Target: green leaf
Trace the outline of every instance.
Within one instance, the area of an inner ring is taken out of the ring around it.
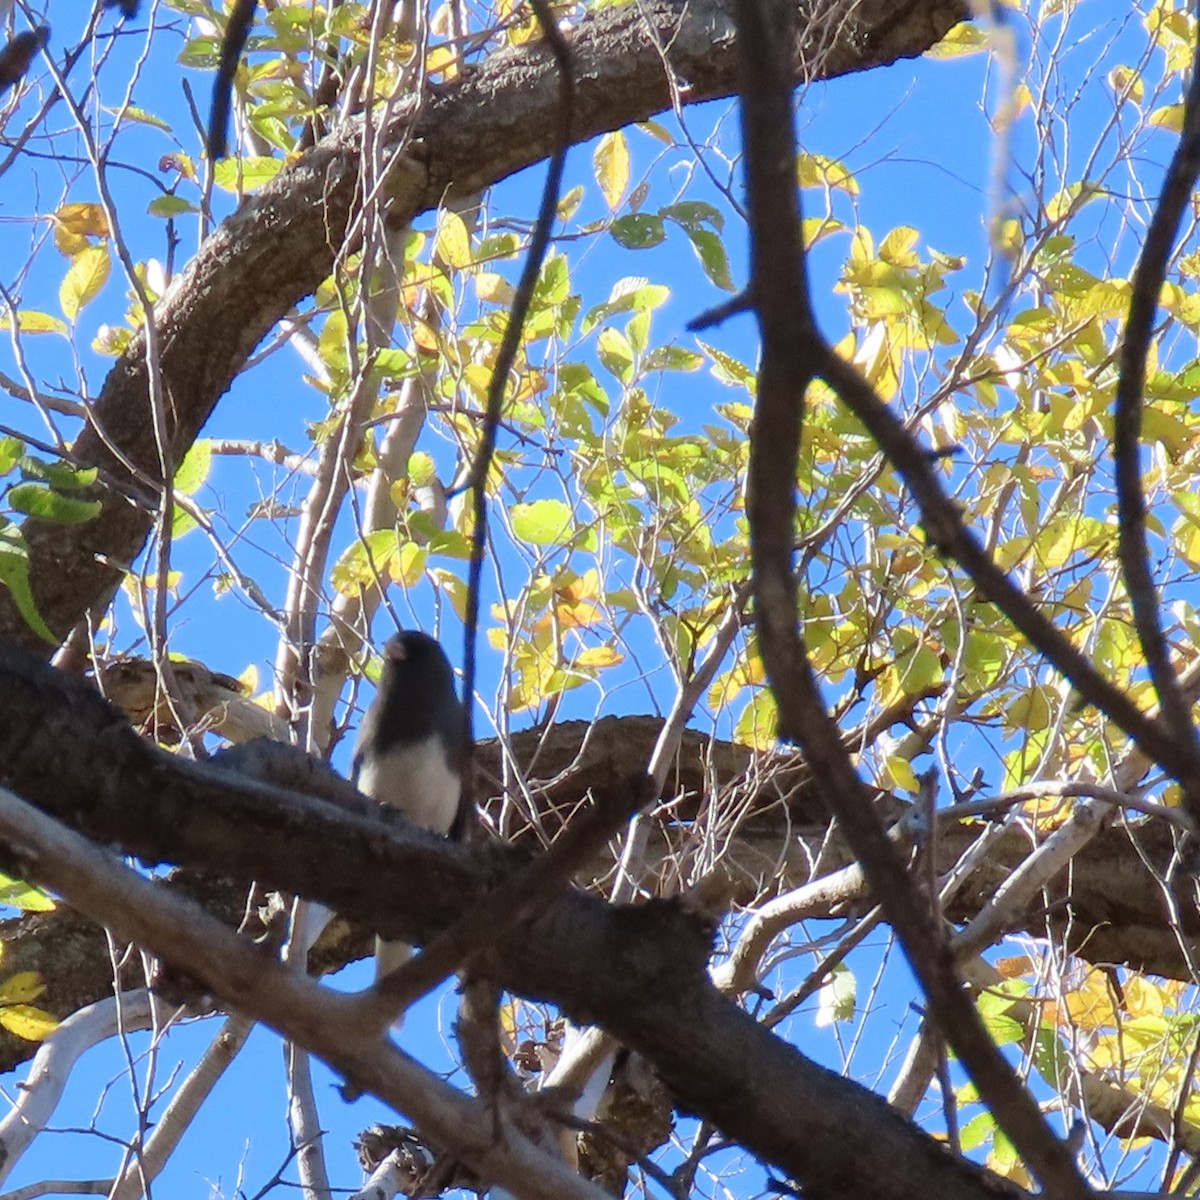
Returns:
[[[225,191],[237,194],[250,193],[260,189],[272,180],[283,166],[283,159],[266,156],[248,156],[237,158],[226,158],[218,162],[213,169],[213,180],[216,186]]]
[[[688,235],[704,269],[709,278],[716,286],[731,292],[735,290],[730,270],[727,252],[718,234],[708,230],[698,229],[688,229]]]
[[[131,105],[118,110],[112,108],[105,110],[115,114],[119,111],[121,117],[125,120],[153,127],[169,133],[172,127],[165,121],[152,113],[136,106]]]
[[[111,270],[111,260],[107,245],[87,247],[74,256],[59,289],[59,302],[63,312],[69,321],[74,322],[83,308],[97,296],[108,280]]]
[[[548,256],[534,290],[534,300],[539,308],[562,304],[570,294],[570,263],[561,253]]]
[[[174,476],[174,491],[187,496],[193,495],[207,480],[212,463],[212,439],[197,439],[188,451]]]
[[[395,529],[386,529],[372,532],[352,545],[342,556],[331,572],[331,581],[335,589],[342,594],[356,596],[362,588],[375,588],[380,581],[387,583],[391,561],[399,551],[399,540]]]
[[[701,346],[714,363],[712,374],[720,382],[727,386],[740,388],[752,393],[756,390],[756,375],[753,369],[722,350],[702,341]]]
[[[96,482],[98,475],[98,468],[80,468],[62,461],[55,462],[43,460],[32,455],[22,455],[20,462],[21,471],[23,478],[47,484],[60,491],[74,491],[86,489]]]
[[[8,475],[24,455],[24,445],[18,438],[12,437],[0,438],[0,476]]]
[[[622,216],[613,221],[608,230],[621,247],[632,250],[641,250],[651,248],[660,244],[666,240],[665,224],[660,216],[647,213],[635,213]]]
[[[182,197],[174,195],[162,195],[151,201],[147,207],[147,213],[151,216],[162,218],[171,218],[185,214],[199,212],[197,206]]]
[[[513,532],[516,537],[533,545],[544,546],[560,546],[566,543],[575,520],[573,510],[562,500],[546,499],[531,503],[514,505],[510,510]]]
[[[601,363],[622,383],[628,383],[632,375],[634,352],[626,336],[619,331],[610,327],[606,327],[600,331],[598,342],[598,353]]]
[[[198,527],[198,521],[191,513],[178,504],[174,504],[172,512],[171,535],[173,540],[178,540],[185,536]]]
[[[673,220],[689,232],[709,228],[719,232],[723,230],[725,221],[724,214],[712,204],[700,201],[682,201],[659,210],[662,216]]]
[[[560,199],[557,206],[557,215],[560,221],[566,222],[572,218],[585,197],[585,188],[581,185],[577,185],[567,191]]]
[[[963,1126],[960,1136],[960,1143],[963,1151],[969,1151],[977,1149],[992,1137],[996,1128],[995,1119],[990,1112],[985,1110],[974,1117]]]
[[[677,371],[698,371],[704,364],[704,357],[696,352],[677,345],[664,345],[653,349],[646,357],[643,366],[646,371],[668,370]]]
[[[607,301],[590,309],[581,321],[580,330],[585,334],[613,315],[629,312],[649,312],[661,306],[670,297],[670,290],[662,285],[651,284],[643,277],[625,277],[615,284]]]
[[[0,903],[27,911],[53,911],[56,906],[52,898],[41,889],[19,880],[0,874]]]
[[[28,550],[18,530],[0,528],[0,583],[7,587],[19,612],[32,630],[52,645],[57,645],[59,640],[45,623],[37,609],[33,598],[29,577]]]
[[[830,978],[820,989],[818,1000],[818,1008],[815,1020],[816,1027],[829,1027],[836,1023],[852,1020],[856,1012],[857,984],[856,977],[844,963],[838,963],[834,969]]]
[[[769,689],[763,687],[755,690],[750,700],[744,708],[735,726],[733,739],[736,743],[757,749],[766,750],[773,748],[777,740],[778,713],[774,698]]]
[[[13,509],[41,520],[62,524],[78,524],[92,519],[103,509],[100,500],[87,500],[65,496],[49,487],[39,483],[23,483],[12,487],[7,494],[7,500]]]
[[[206,35],[189,39],[179,57],[178,61],[181,66],[199,70],[215,70],[220,63],[221,49],[221,38],[214,35]]]

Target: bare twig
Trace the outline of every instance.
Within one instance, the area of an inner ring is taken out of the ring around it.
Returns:
[[[532,0],[532,5],[556,65],[559,84],[559,124],[530,245],[492,371],[480,441],[467,485],[472,489],[474,511],[464,635],[464,684],[467,757],[462,777],[471,778],[470,758],[473,754],[473,697],[476,673],[475,646],[479,615],[483,559],[487,541],[487,507],[486,482],[496,445],[504,396],[519,345],[520,337],[552,233],[574,121],[575,105],[574,59],[547,0]]]
[[[797,622],[797,590],[791,562],[794,539],[795,490],[804,392],[821,365],[821,343],[812,316],[800,230],[799,196],[794,182],[795,140],[791,101],[791,65],[795,42],[795,12],[784,0],[738,0],[734,7],[741,61],[741,112],[750,221],[751,284],[762,341],[758,394],[751,432],[748,502],[758,627],[762,654],[779,710],[779,734],[802,745],[821,793],[836,814],[922,985],[940,1027],[993,1112],[1047,1192],[1063,1198],[1089,1195],[1068,1148],[1053,1136],[1037,1106],[995,1044],[957,978],[943,929],[936,923],[883,830],[827,712]]]
[[[1172,157],[1160,197],[1149,226],[1133,278],[1128,318],[1121,347],[1119,376],[1114,409],[1113,450],[1118,512],[1119,556],[1139,638],[1164,720],[1189,768],[1178,775],[1187,809],[1200,819],[1200,744],[1191,714],[1191,706],[1175,674],[1160,618],[1158,593],[1150,567],[1146,528],[1147,508],[1141,482],[1140,439],[1145,371],[1159,297],[1171,252],[1200,172],[1200,46],[1198,42],[1184,105],[1182,134]]]
[[[530,918],[549,902],[646,801],[648,779],[631,779],[627,789],[601,796],[594,807],[572,822],[548,849],[490,893],[417,956],[387,975],[374,989],[380,1005],[380,1017],[384,1028],[391,1024],[396,1014],[429,992],[477,952],[494,943],[519,922]]]
[[[233,79],[253,21],[257,0],[234,0],[222,42],[220,59],[213,87],[213,95],[207,136],[206,151],[210,161],[215,162],[226,155],[228,125],[230,113]]]
[[[119,1029],[126,1031],[151,1028],[153,999],[145,989],[98,1001],[79,1010],[64,1020],[42,1044],[34,1058],[16,1104],[0,1123],[0,1184],[4,1181],[32,1142],[50,1121],[73,1068],[82,1054],[93,1046],[116,1035]]]
[[[111,1200],[135,1200],[148,1193],[151,1184],[161,1171],[212,1090],[244,1045],[254,1023],[249,1019],[237,1015],[227,1018],[195,1067],[175,1093],[166,1109],[157,1120],[147,1141],[119,1181],[115,1181],[110,1194]]]
[[[498,1141],[487,1105],[460,1093],[403,1053],[388,1038],[365,1031],[355,1017],[360,1008],[354,999],[333,993],[282,965],[183,898],[168,894],[109,854],[7,792],[0,789],[0,836],[35,876],[80,910],[92,915],[124,939],[188,964],[189,973],[239,1011],[256,1015],[273,1028],[319,1054],[357,1088],[375,1094],[408,1115],[434,1140],[452,1150],[484,1179],[496,1181],[524,1200],[603,1200],[605,1192],[570,1171],[514,1131]]]

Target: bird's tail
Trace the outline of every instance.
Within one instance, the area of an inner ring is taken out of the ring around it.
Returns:
[[[407,943],[400,941],[386,941],[377,937],[375,945],[376,967],[375,977],[377,982],[409,961],[413,955],[413,947]]]

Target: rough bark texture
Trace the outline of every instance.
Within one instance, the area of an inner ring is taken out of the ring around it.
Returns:
[[[220,226],[156,308],[171,460],[177,465],[252,351],[273,326],[330,274],[353,211],[363,123],[349,123],[300,158]],[[400,113],[391,132],[394,143],[409,145],[392,172],[392,218],[404,225],[449,195],[474,193],[549,155],[559,97],[553,62],[536,43],[494,55],[464,79]],[[140,501],[100,485],[94,491],[104,508],[94,521],[71,527],[25,522],[35,600],[50,629],[63,638],[90,609],[104,606],[144,544],[151,527],[152,481],[163,478],[149,408],[145,341],[140,337],[112,370],[92,410],[95,427],[84,430],[73,449],[80,460],[99,466]],[[664,55],[680,83],[685,103],[731,95],[735,87],[732,25],[723,0],[653,0],[644,4],[609,8],[582,21],[571,37],[577,72],[576,142],[648,118],[671,104]],[[830,78],[920,54],[970,12],[965,0],[818,0],[802,5],[798,80]],[[48,652],[0,587],[0,632],[41,653]],[[112,445],[143,474],[140,482],[110,449]]]
[[[232,925],[240,921],[250,880],[309,896],[334,907],[358,928],[317,953],[332,967],[365,947],[367,929],[423,943],[483,899],[491,885],[518,867],[524,855],[514,848],[484,843],[458,847],[408,830],[390,814],[354,797],[306,798],[212,766],[198,767],[160,751],[135,735],[123,718],[81,683],[14,651],[0,653],[0,783],[96,840],[155,863],[185,864],[177,883]],[[818,1195],[989,1195],[994,1182],[966,1164],[957,1164],[871,1093],[816,1066],[765,1030],[711,986],[704,968],[711,948],[712,920],[686,904],[661,902],[635,909],[615,908],[573,892],[502,940],[488,960],[497,981],[514,992],[554,1003],[578,1021],[603,1025],[651,1061],[679,1105],[698,1113]],[[1100,834],[1052,891],[1052,922],[1088,957],[1125,960],[1184,977],[1188,968],[1152,865],[1168,863],[1172,840],[1150,821]],[[101,936],[82,916],[64,911],[10,922],[0,931],[8,970],[41,969],[54,1010],[63,1014],[111,989],[111,969]],[[560,802],[598,782],[608,788],[631,776],[618,755],[626,751],[644,763],[645,748],[623,737],[557,781]],[[953,915],[969,917],[1030,847],[1024,837],[1003,839]],[[799,840],[783,806],[774,803],[749,818],[765,862],[770,838],[776,846]],[[677,784],[699,781],[701,745],[693,742],[680,758]],[[12,1067],[30,1052],[23,1043],[0,1043],[0,1067]],[[974,831],[965,828],[942,839],[942,854],[956,858]],[[1192,900],[1179,915],[1192,950],[1200,920]],[[829,913],[862,910],[871,902],[863,890],[830,906]],[[555,765],[569,762],[570,737],[543,751]],[[0,866],[36,878],[36,863],[12,862]],[[649,742],[656,725],[635,719],[630,726]],[[1028,929],[1045,932],[1046,914],[1030,913]],[[743,752],[721,748],[736,771]],[[887,1162],[890,1175],[881,1181],[870,1164]],[[850,1150],[870,1136],[872,1156]],[[661,830],[664,858],[672,830]]]
[[[619,909],[579,892],[568,892],[539,917],[503,937],[478,968],[507,990],[553,1003],[577,1022],[602,1025],[651,1062],[682,1108],[696,1112],[802,1185],[806,1195],[960,1198],[1020,1194],[974,1165],[957,1160],[868,1090],[816,1065],[778,1039],[713,987],[706,970],[714,928],[713,917],[677,900]],[[392,938],[424,942],[484,901],[492,884],[517,867],[521,853],[503,845],[455,845],[407,828],[365,800],[336,803],[287,792],[212,766],[189,764],[141,740],[114,710],[77,680],[42,666],[21,651],[0,651],[0,783],[93,839],[155,864],[170,860],[194,868],[217,868],[244,887],[254,880],[318,900]],[[2,867],[36,880],[39,864],[11,857]],[[874,1152],[860,1153],[867,1136]]]

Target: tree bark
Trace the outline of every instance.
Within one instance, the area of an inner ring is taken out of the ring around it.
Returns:
[[[186,762],[141,739],[115,710],[79,681],[13,648],[0,653],[0,783],[89,838],[155,865],[168,861],[223,874],[244,887],[255,881],[319,901],[387,936],[422,943],[487,901],[491,887],[519,868],[524,856],[509,845],[454,844],[413,829],[359,796],[342,796],[336,801],[292,793],[212,765]],[[812,1062],[777,1038],[714,987],[706,970],[717,917],[684,899],[617,908],[581,892],[567,892],[533,920],[519,924],[471,967],[516,994],[552,1003],[578,1023],[599,1024],[648,1059],[683,1108],[700,1114],[818,1198],[862,1194],[905,1200],[913,1195],[955,1198],[1021,1194],[976,1165],[955,1158],[876,1095]],[[39,876],[38,862],[11,853],[4,869],[35,881]]]
[[[216,230],[155,308],[171,458],[178,464],[260,340],[331,273],[355,208],[363,123],[354,118],[283,170]],[[104,507],[93,521],[67,527],[29,520],[21,527],[29,547],[31,580],[38,610],[60,640],[91,610],[103,609],[144,545],[151,527],[156,482],[162,477],[149,407],[144,335],[139,337],[110,373],[73,450],[79,460],[102,468],[109,482],[92,490]],[[401,108],[389,133],[392,147],[407,146],[392,171],[391,218],[403,226],[452,195],[472,194],[544,159],[551,152],[559,94],[553,61],[540,43],[496,53],[460,81]],[[577,75],[575,143],[651,117],[672,104],[666,61],[687,104],[733,95],[736,83],[732,25],[725,0],[653,0],[634,6],[608,7],[583,19],[570,36]],[[797,62],[797,82],[828,79],[921,54],[970,12],[965,0],[814,0],[801,6],[802,33]],[[41,654],[50,652],[17,611],[6,588],[0,588],[0,631]]]

